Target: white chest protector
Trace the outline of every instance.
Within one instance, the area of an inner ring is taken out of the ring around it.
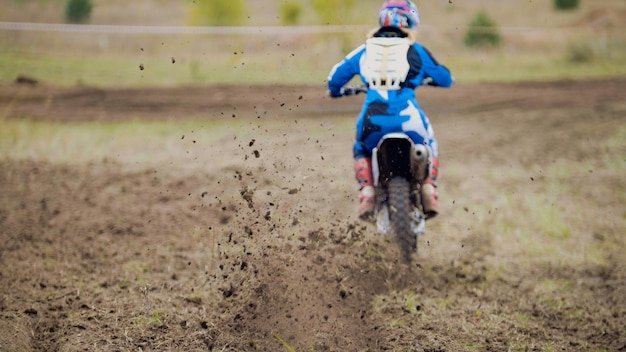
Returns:
[[[379,38],[371,38],[366,41],[366,50],[360,61],[361,74],[365,79],[368,84],[370,89],[383,90],[396,90],[400,89],[400,85],[405,81],[410,69],[410,66],[407,57],[407,52],[412,42],[407,38]]]

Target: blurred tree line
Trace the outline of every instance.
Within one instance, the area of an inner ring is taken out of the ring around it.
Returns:
[[[241,25],[248,14],[246,11],[246,0],[192,0],[191,21],[192,25],[212,25],[216,26],[237,25]],[[353,11],[356,4],[356,0],[311,0],[310,3],[317,16],[322,24],[342,24],[348,19]],[[298,25],[306,8],[301,1],[293,0],[285,0],[280,2],[279,13],[279,17],[283,25]]]
[[[82,23],[87,22],[90,18],[92,10],[92,5],[91,0],[68,0],[66,4],[65,11],[65,17],[67,22],[72,23]]]
[[[223,26],[233,26],[242,25],[247,15],[246,8],[247,0],[185,0],[192,2],[191,15],[191,24],[196,25]],[[465,35],[464,42],[467,47],[499,46],[501,39],[497,23],[493,20],[485,10],[481,10],[470,20],[468,29]],[[356,0],[310,0],[310,4],[320,21],[324,25],[335,25],[345,23],[349,20],[356,4]],[[67,0],[65,10],[66,21],[70,23],[86,23],[90,18],[93,6],[91,0]],[[281,24],[286,25],[298,25],[305,10],[302,0],[282,0],[279,8]],[[579,7],[579,0],[552,0],[556,10],[571,10]]]
[[[190,21],[194,25],[225,26],[235,26],[242,25],[247,15],[246,10],[246,0],[193,0],[190,16],[191,15]]]

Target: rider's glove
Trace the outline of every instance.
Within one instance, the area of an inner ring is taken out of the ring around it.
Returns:
[[[358,94],[357,90],[352,86],[348,86],[344,89],[343,87],[342,90],[344,92],[342,92],[344,96],[349,96],[353,95]]]
[[[436,84],[433,79],[432,77],[427,77],[422,80],[422,85],[427,86],[436,86]]]

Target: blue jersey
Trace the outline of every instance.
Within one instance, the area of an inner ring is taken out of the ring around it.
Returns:
[[[377,48],[393,42],[401,44],[398,37],[402,37],[402,32],[392,27],[384,27],[374,34],[377,45],[364,44],[350,53],[339,63],[334,66],[328,77],[328,87],[331,96],[338,97],[342,95],[342,89],[355,75],[359,75],[364,85],[369,87],[362,110],[356,123],[356,138],[353,151],[355,158],[371,156],[372,150],[384,134],[392,132],[404,132],[416,143],[430,146],[432,156],[437,157],[438,149],[432,126],[416,100],[414,89],[422,85],[424,81],[428,81],[430,86],[449,87],[453,84],[453,79],[448,69],[439,63],[423,45],[414,42],[385,51],[382,55]]]

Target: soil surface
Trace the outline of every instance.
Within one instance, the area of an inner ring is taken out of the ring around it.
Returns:
[[[535,258],[521,258],[514,246],[530,245],[501,239],[508,234],[538,230],[520,214],[510,217],[510,227],[494,226],[506,205],[493,205],[494,212],[478,220],[457,215],[472,212],[476,204],[492,209],[486,194],[532,192],[551,184],[540,175],[540,167],[564,160],[592,164],[608,153],[619,153],[624,161],[626,141],[617,144],[618,151],[603,149],[601,141],[614,136],[626,124],[626,78],[602,80],[504,84],[458,84],[450,89],[419,89],[417,95],[435,128],[441,150],[441,215],[430,222],[410,268],[402,265],[394,254],[395,243],[356,219],[356,185],[352,171],[351,147],[353,132],[348,128],[360,107],[360,98],[330,100],[323,86],[241,86],[138,89],[62,88],[35,83],[0,85],[0,118],[54,121],[166,120],[195,119],[207,124],[234,121],[248,131],[234,131],[217,141],[198,141],[205,149],[193,149],[193,132],[180,138],[189,148],[177,158],[133,163],[113,155],[98,161],[62,163],[37,159],[0,159],[0,351],[505,351],[509,350],[626,351],[626,260],[624,256],[624,175],[600,168],[582,177],[564,177],[555,183],[577,191],[563,206],[577,219],[570,233],[601,249],[601,259],[594,260],[594,251],[574,262],[547,259],[535,267]],[[510,165],[511,174],[489,172]],[[521,174],[520,184],[508,182]]]

